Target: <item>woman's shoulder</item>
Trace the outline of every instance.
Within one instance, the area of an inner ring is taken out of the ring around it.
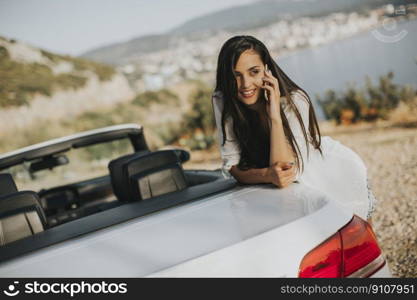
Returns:
[[[224,105],[223,94],[221,91],[214,91],[212,95],[212,100],[214,113],[215,115],[216,121],[218,124],[218,126],[222,126],[221,121],[221,116],[223,112]],[[233,120],[231,116],[227,116],[225,120],[225,124],[227,131],[228,129],[229,131],[232,126]]]
[[[223,93],[220,91],[215,90],[214,92],[213,90],[213,93],[211,97],[212,97],[213,101],[215,100],[217,101],[221,101],[223,98]]]
[[[304,92],[298,89],[290,92],[290,96],[292,101],[299,111],[300,110],[305,110],[309,108],[309,104],[307,96]],[[282,99],[284,106],[285,109],[290,109],[291,107],[288,103],[288,102],[285,96]]]
[[[304,103],[308,103],[307,99],[307,95],[302,90],[298,89],[296,90],[292,90],[294,91],[290,92],[290,95],[293,101],[296,102],[303,101]]]
[[[221,91],[215,90],[212,95],[212,100],[213,106],[221,111],[223,108],[223,93]]]

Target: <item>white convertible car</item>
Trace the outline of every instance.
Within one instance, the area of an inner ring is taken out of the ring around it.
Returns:
[[[189,159],[188,151],[180,150],[149,151],[141,125],[125,124],[98,129],[52,140],[0,155],[0,277],[328,277],[390,277],[391,275],[370,225],[323,194],[297,183],[285,189],[278,189],[271,185],[241,185],[232,179],[224,179],[219,171],[187,170],[181,165]]]

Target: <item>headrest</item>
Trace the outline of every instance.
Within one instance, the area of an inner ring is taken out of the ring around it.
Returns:
[[[0,218],[3,218],[17,214],[32,211],[36,211],[40,218],[43,225],[46,225],[46,217],[42,208],[40,202],[38,195],[34,192],[30,191],[22,191],[6,195],[0,196]]]
[[[7,173],[1,173],[0,176],[0,196],[3,195],[14,193],[18,191],[15,183],[11,174]]]
[[[124,165],[130,160],[143,155],[150,152],[146,150],[122,156],[109,162],[108,166],[110,174],[112,187],[113,188],[113,192],[117,198],[121,201],[128,201],[129,195],[127,189],[128,185],[124,178],[123,173]]]
[[[39,198],[35,192],[27,191],[23,191],[1,196],[0,197],[0,246],[19,240],[43,231],[46,226],[46,217],[39,202]]]
[[[183,150],[162,150],[162,151],[139,153],[122,157],[110,162],[109,167],[114,192],[120,201],[137,201],[184,189],[187,186],[182,167],[181,162],[189,159],[189,153]]]

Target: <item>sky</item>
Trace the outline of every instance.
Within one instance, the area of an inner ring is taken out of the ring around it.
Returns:
[[[0,35],[29,43],[30,44],[54,52],[62,54],[79,55],[88,50],[105,45],[129,40],[136,37],[154,33],[163,33],[195,17],[226,8],[253,2],[254,0],[123,0],[0,0]]]

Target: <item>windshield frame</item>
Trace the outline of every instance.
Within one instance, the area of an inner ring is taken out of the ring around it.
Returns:
[[[143,132],[143,126],[136,124],[121,124],[87,131],[63,137],[50,140],[29,146],[13,151],[5,153],[0,155],[0,171],[8,168],[12,166],[35,160],[43,157],[65,152],[73,148],[78,148],[125,138],[129,138],[135,151],[149,150]]]

